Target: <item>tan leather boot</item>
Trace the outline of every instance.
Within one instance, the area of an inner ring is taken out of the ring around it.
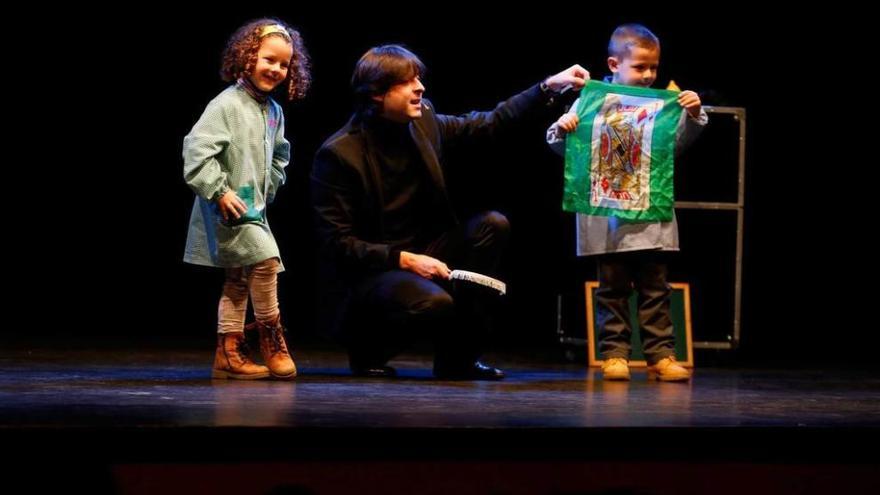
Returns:
[[[255,325],[259,332],[261,354],[273,377],[277,379],[291,379],[296,376],[297,370],[294,362],[288,350],[284,336],[284,328],[281,324],[280,315],[273,322],[265,323],[258,322]]]
[[[268,378],[270,373],[267,367],[254,363],[250,358],[243,331],[219,334],[212,374],[212,378],[219,379],[233,379],[248,380]]]

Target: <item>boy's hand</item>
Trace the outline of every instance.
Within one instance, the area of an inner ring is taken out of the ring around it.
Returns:
[[[557,129],[559,133],[563,134],[567,134],[573,132],[577,127],[579,123],[579,119],[577,115],[573,113],[566,113],[559,118],[556,123]]]
[[[217,201],[219,208],[224,220],[228,222],[230,218],[239,219],[242,215],[248,211],[248,207],[237,195],[233,190],[229,190],[221,197]]]
[[[451,272],[447,265],[438,259],[429,256],[416,254],[404,251],[400,252],[400,259],[399,263],[401,269],[412,272],[422,277],[429,279],[437,278],[444,279],[448,279]]]
[[[567,69],[546,79],[545,84],[552,90],[558,93],[567,87],[578,90],[582,88],[590,78],[589,72],[578,64],[576,64]]]
[[[678,102],[688,113],[693,118],[698,118],[701,111],[701,101],[697,93],[690,91],[683,91],[678,96]]]

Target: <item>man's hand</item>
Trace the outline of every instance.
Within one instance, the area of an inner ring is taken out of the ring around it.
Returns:
[[[233,190],[229,190],[217,200],[217,203],[224,220],[228,222],[230,218],[239,219],[242,215],[248,211],[248,207],[237,195]]]
[[[577,63],[569,68],[555,75],[551,76],[545,80],[545,84],[552,90],[558,93],[567,87],[571,89],[580,90],[590,78],[589,72]]]
[[[404,251],[400,252],[400,259],[399,263],[401,269],[412,272],[427,279],[439,278],[444,279],[448,279],[451,271],[446,264],[439,260],[429,256],[416,254]]]

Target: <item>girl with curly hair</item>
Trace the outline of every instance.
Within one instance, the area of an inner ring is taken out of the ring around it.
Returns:
[[[232,84],[211,101],[183,142],[184,179],[196,195],[191,215],[184,258],[187,263],[225,268],[225,280],[218,310],[218,336],[212,378],[249,379],[269,378],[290,379],[296,376],[296,368],[285,341],[277,297],[277,274],[283,270],[278,247],[267,222],[266,209],[285,180],[285,170],[290,158],[290,143],[284,138],[284,114],[272,95],[277,90],[290,101],[303,98],[310,83],[308,56],[298,32],[277,19],[258,19],[239,28],[230,39],[223,54],[221,77]],[[243,325],[250,296],[260,338],[260,347],[265,366],[252,362],[247,349]]]

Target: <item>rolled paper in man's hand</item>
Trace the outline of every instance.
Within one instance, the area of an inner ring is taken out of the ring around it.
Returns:
[[[501,295],[506,295],[506,284],[503,282],[494,278],[479,273],[463,270],[453,270],[450,274],[450,279],[456,281],[465,281],[486,287],[496,291]]]

